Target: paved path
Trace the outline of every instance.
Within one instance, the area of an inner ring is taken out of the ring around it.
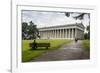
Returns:
[[[76,44],[74,41],[71,43],[67,45],[68,44],[63,45],[63,46],[56,50],[50,50],[45,53],[42,55],[32,60],[33,61],[52,61],[65,60],[74,60],[85,59],[89,59],[89,53],[88,53],[83,49],[82,45],[82,41],[79,40]]]

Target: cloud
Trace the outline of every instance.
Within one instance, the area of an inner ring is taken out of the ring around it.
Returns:
[[[22,22],[26,22],[33,21],[37,26],[38,27],[45,27],[59,25],[72,24],[76,23],[77,22],[82,22],[79,20],[76,21],[75,18],[74,20],[72,16],[77,16],[77,14],[73,14],[73,15],[69,17],[65,16],[65,13],[61,12],[49,12],[35,11],[22,11]],[[85,20],[83,22],[86,26],[88,22],[88,17],[85,17]]]

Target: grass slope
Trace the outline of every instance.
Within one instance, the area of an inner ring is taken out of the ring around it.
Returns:
[[[90,40],[83,40],[83,45],[86,50],[86,51],[90,51]]]
[[[49,50],[53,50],[57,49],[64,44],[67,44],[71,42],[71,40],[36,40],[37,43],[41,43],[43,42],[47,43],[45,42],[50,43],[50,46],[48,50],[44,48],[37,48],[37,50],[31,50],[29,46],[29,43],[33,42],[33,40],[22,40],[22,62],[26,62],[30,61],[36,57],[39,56],[45,52]]]

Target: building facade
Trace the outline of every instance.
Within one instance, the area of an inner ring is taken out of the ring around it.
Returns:
[[[70,24],[57,26],[48,27],[38,28],[39,30],[39,34],[41,39],[76,39],[74,38],[83,39],[84,37],[84,27],[82,23],[78,23],[74,24]]]

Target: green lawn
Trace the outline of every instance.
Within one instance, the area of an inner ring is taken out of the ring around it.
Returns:
[[[44,48],[36,48],[40,50],[31,50],[29,46],[29,43],[33,42],[33,40],[22,40],[22,62],[26,62],[30,61],[36,57],[39,56],[45,52],[49,50],[49,51],[57,49],[64,44],[70,43],[71,41],[72,40],[67,40],[63,39],[65,40],[36,40],[37,43],[45,42],[46,44],[46,42],[50,43],[50,46],[48,50]]]
[[[90,51],[90,40],[83,40],[83,44],[84,48],[88,51]]]

